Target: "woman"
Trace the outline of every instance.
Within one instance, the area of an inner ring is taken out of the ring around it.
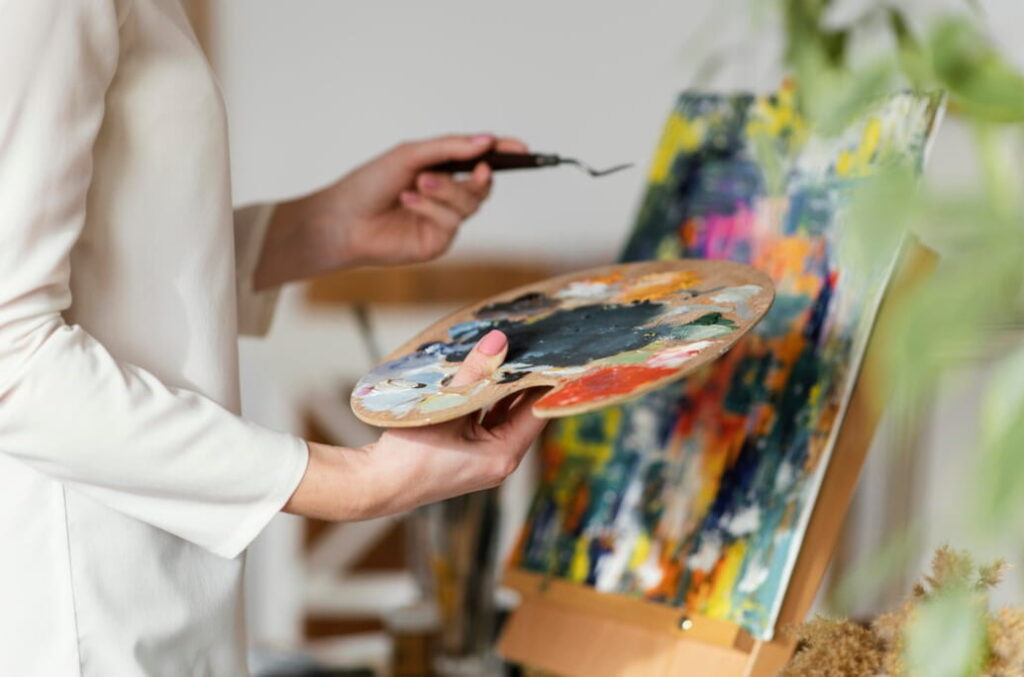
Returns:
[[[541,425],[522,401],[486,427],[465,420],[425,429],[388,432],[367,449],[346,449],[313,444],[251,424],[238,417],[236,331],[264,328],[277,284],[349,265],[427,260],[444,252],[459,225],[488,194],[491,173],[481,165],[466,182],[422,172],[436,161],[473,157],[493,146],[521,150],[521,143],[484,136],[457,136],[401,145],[312,196],[279,205],[231,212],[223,104],[178,0],[0,0],[0,676],[245,675],[240,593],[244,549],[278,510],[339,521],[392,513],[499,483],[516,465]],[[497,332],[483,338],[457,377],[462,383],[480,379],[503,360],[507,339]]]

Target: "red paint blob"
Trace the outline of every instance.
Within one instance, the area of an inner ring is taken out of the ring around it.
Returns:
[[[587,372],[578,379],[567,384],[561,389],[544,396],[534,406],[539,409],[567,407],[623,395],[627,395],[652,382],[660,380],[678,372],[678,369],[666,367],[652,367],[641,365],[619,365]]]

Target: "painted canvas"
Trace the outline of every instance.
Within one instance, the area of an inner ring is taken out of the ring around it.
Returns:
[[[768,276],[752,267],[730,261],[680,260],[615,265],[566,275],[516,289],[461,310],[422,332],[360,380],[352,394],[353,411],[364,421],[381,426],[414,426],[454,419],[490,405],[518,390],[541,386],[552,388],[532,408],[538,416],[555,417],[598,409],[654,389],[721,355],[764,315],[772,300],[772,284]],[[508,336],[509,346],[505,363],[486,380],[460,386],[450,385],[452,377],[477,341],[496,328]]]
[[[671,114],[650,170],[649,186],[623,258],[631,260],[695,257],[746,262],[769,274],[776,286],[776,301],[764,320],[721,359],[677,383],[624,405],[554,422],[544,436],[542,481],[510,565],[591,586],[598,590],[642,597],[741,625],[756,637],[770,639],[784,594],[882,294],[893,269],[898,242],[886,254],[856,268],[843,264],[843,221],[851,187],[880,168],[894,164],[919,168],[940,106],[939,97],[905,94],[885,100],[840,135],[827,139],[811,134],[794,107],[794,91],[786,89],[770,96],[683,94]]]

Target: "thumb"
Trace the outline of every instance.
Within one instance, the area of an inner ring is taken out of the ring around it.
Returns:
[[[481,339],[470,352],[452,379],[449,385],[454,386],[463,386],[489,378],[493,372],[499,368],[504,360],[508,347],[508,340],[505,334],[498,330],[492,330]]]
[[[495,136],[480,133],[479,135],[452,135],[404,144],[399,150],[405,163],[410,169],[419,170],[432,165],[451,160],[465,160],[481,155],[492,148],[495,143]]]

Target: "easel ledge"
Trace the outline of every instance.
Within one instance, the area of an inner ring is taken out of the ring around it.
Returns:
[[[589,587],[520,570],[509,569],[503,579],[504,585],[522,594],[523,600],[503,630],[499,652],[508,659],[553,671],[560,675],[646,677],[653,675],[740,675],[751,661],[751,655],[761,644],[736,624],[700,616],[692,616],[677,608],[641,599],[598,592]]]
[[[503,578],[503,584],[521,594],[524,602],[529,601],[617,619],[625,623],[675,639],[683,638],[717,646],[747,651],[754,645],[754,639],[737,624],[707,617],[687,614],[685,610],[635,597],[603,593],[590,587],[517,569],[508,569]]]
[[[795,649],[796,639],[786,630],[805,620],[827,569],[886,398],[884,339],[897,315],[900,302],[933,273],[938,256],[912,239],[905,249],[881,305],[856,384],[829,463],[778,618],[776,637],[771,642],[754,639],[736,624],[698,616],[687,616],[688,629],[682,630],[685,611],[644,600],[597,592],[584,586],[507,567],[503,583],[523,595],[523,601],[507,621],[498,648],[506,659],[568,677],[651,677],[657,675],[685,675],[697,677],[771,677],[783,667]]]

